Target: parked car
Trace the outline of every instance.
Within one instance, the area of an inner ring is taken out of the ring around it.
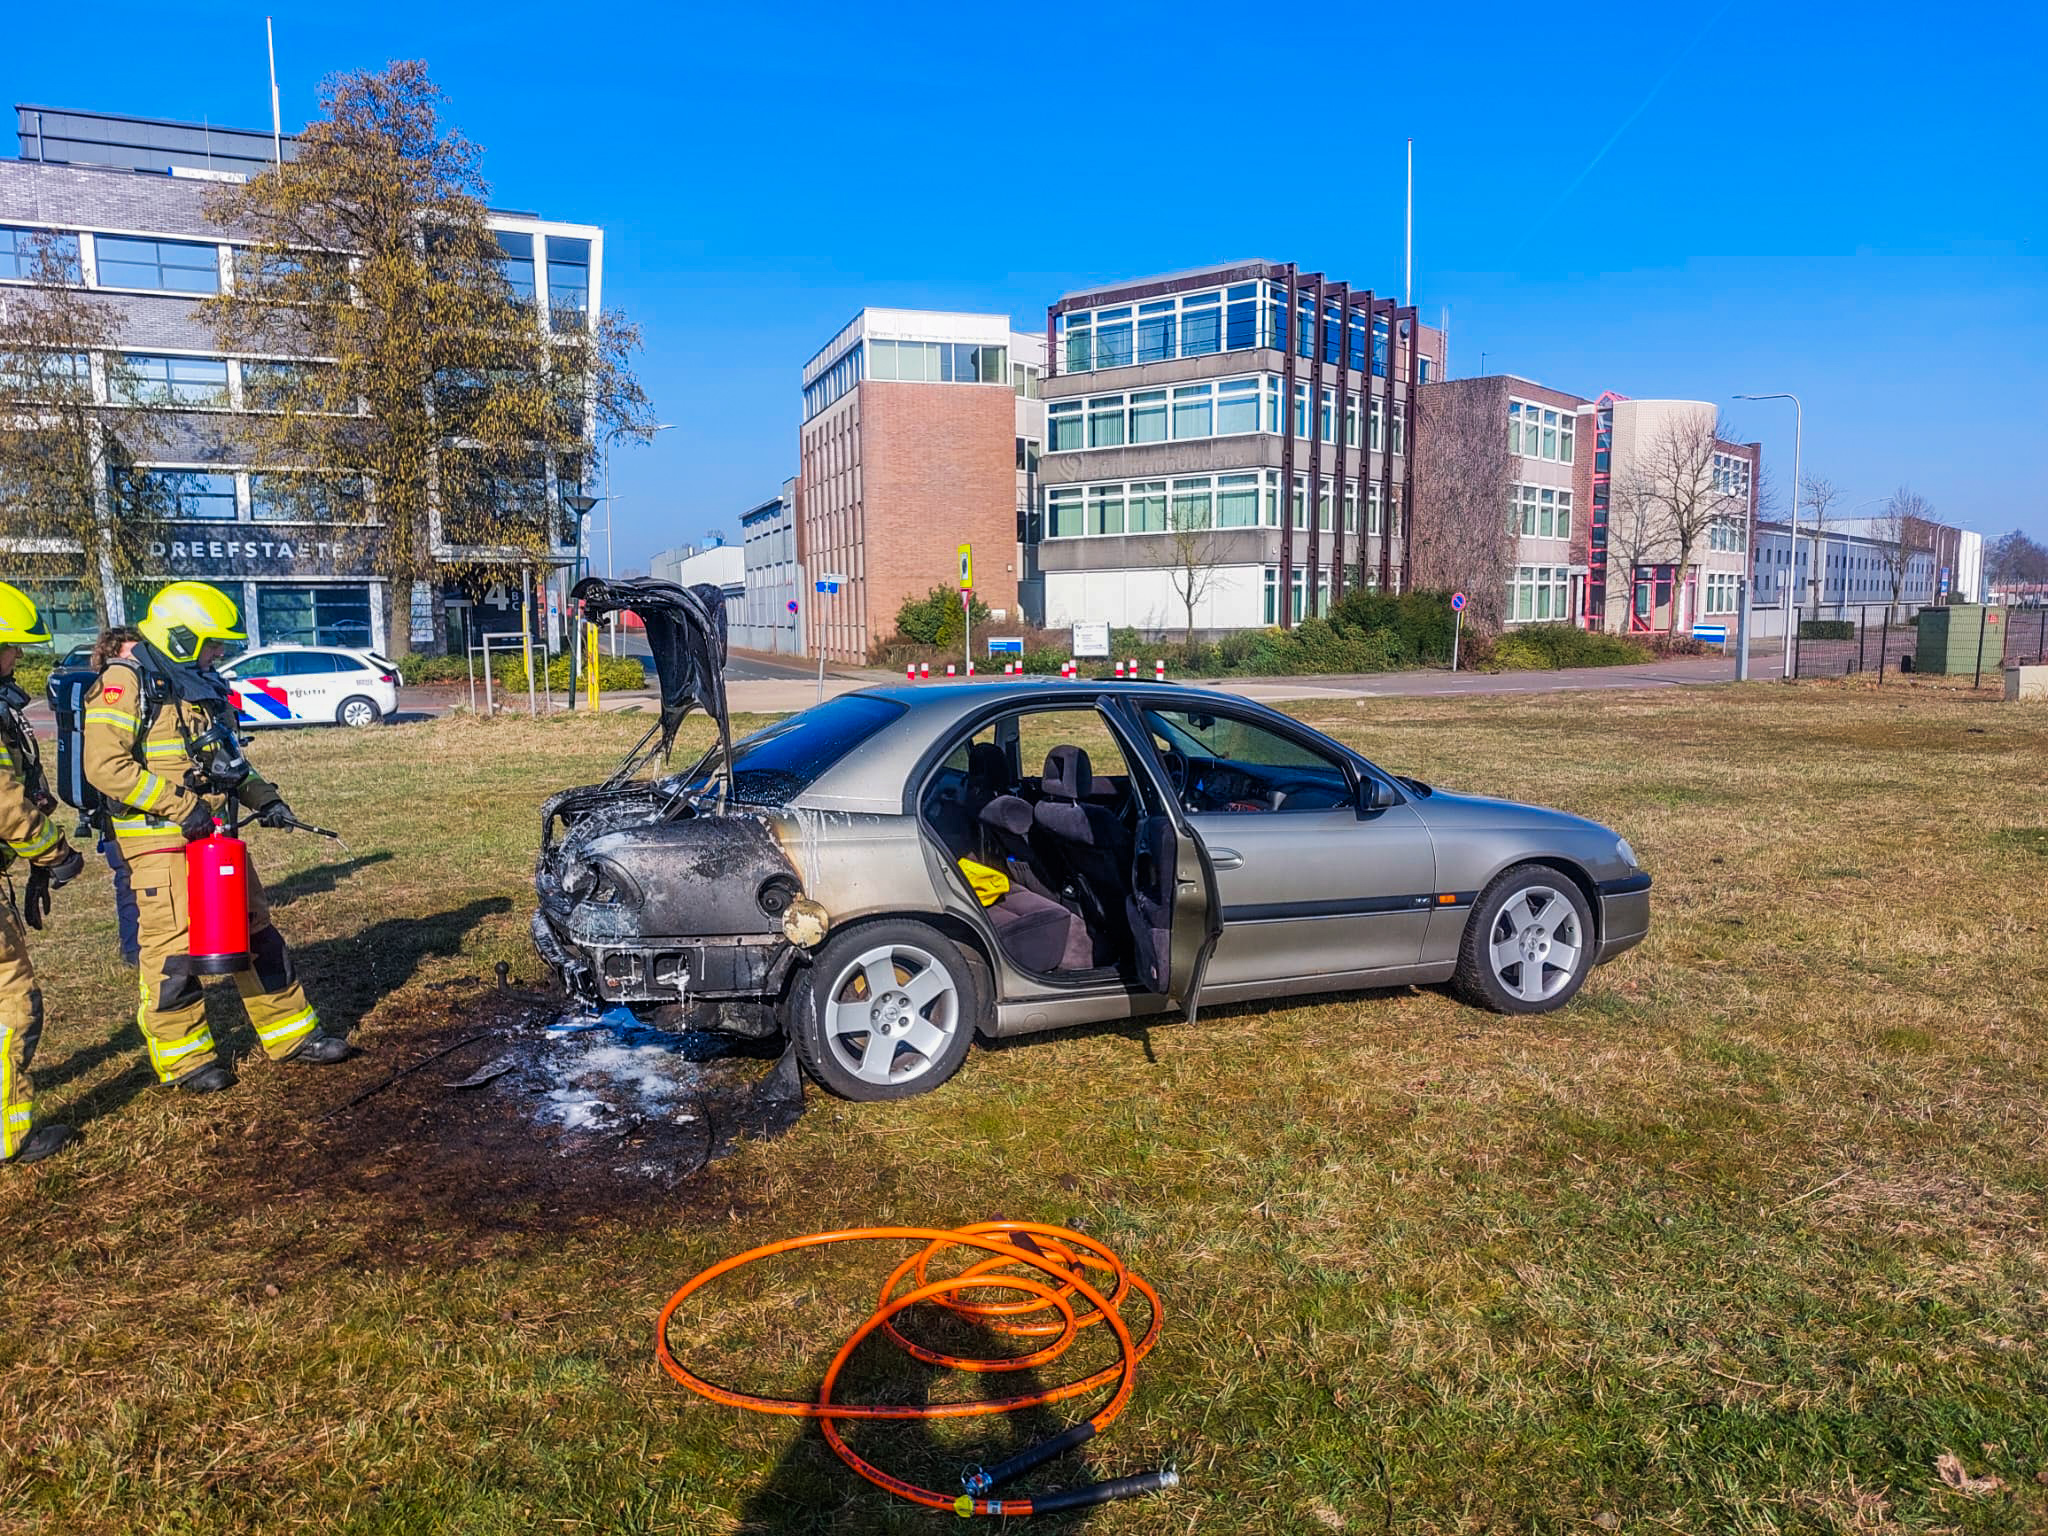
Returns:
[[[312,723],[334,723],[358,727],[372,726],[396,710],[399,673],[393,662],[372,652],[338,647],[281,645],[250,650],[221,665],[219,671],[229,681],[240,724],[250,727]]]
[[[661,1025],[790,1037],[813,1079],[848,1099],[890,1099],[930,1090],[958,1069],[975,1034],[995,1036],[1170,1012],[1192,1020],[1200,1004],[1420,983],[1449,983],[1470,1001],[1501,1012],[1542,1013],[1568,1004],[1593,968],[1646,937],[1651,879],[1613,829],[1564,812],[1451,792],[1387,770],[1276,710],[1216,692],[1145,682],[1036,679],[866,689],[830,700],[728,745],[722,681],[724,626],[715,591],[641,579],[580,585],[587,612],[628,606],[644,618],[660,678],[662,714],[633,756],[606,783],[561,791],[543,805],[533,940],[573,997],[594,1008],[623,1004]],[[700,705],[719,722],[720,744],[681,772],[660,767],[685,712]]]

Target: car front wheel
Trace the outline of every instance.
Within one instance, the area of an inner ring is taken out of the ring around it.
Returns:
[[[1595,946],[1591,911],[1577,884],[1560,871],[1544,866],[1526,866],[1504,872],[1480,895],[1462,941],[1454,987],[1467,1001],[1503,1013],[1544,1013],[1564,1006],[1577,992],[1591,968]]]
[[[809,1074],[830,1092],[858,1102],[908,1098],[939,1086],[958,1069],[970,1046],[981,1003],[975,974],[956,944],[930,926],[910,919],[862,925],[828,940],[796,990],[790,1026],[798,1055]]]
[[[353,696],[343,701],[337,711],[337,720],[340,724],[355,728],[365,728],[376,724],[382,716],[377,706],[371,699],[361,696]]]

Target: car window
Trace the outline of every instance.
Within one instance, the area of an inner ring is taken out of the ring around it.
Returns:
[[[296,657],[289,653],[270,653],[239,658],[234,664],[234,675],[244,677],[273,677],[294,675]]]
[[[332,674],[357,670],[358,666],[352,659],[336,652],[315,652],[306,654],[303,658],[305,671],[309,673]]]
[[[1229,715],[1201,710],[1146,709],[1142,714],[1164,761],[1182,790],[1184,802],[1200,811],[1267,812],[1326,810],[1352,802],[1351,778],[1340,759],[1257,723]]]
[[[1060,745],[1077,746],[1087,754],[1093,778],[1128,780],[1130,771],[1124,755],[1102,715],[1092,708],[1067,708],[1029,711],[1018,716],[1019,755],[1025,776],[1040,777],[1047,754]]]

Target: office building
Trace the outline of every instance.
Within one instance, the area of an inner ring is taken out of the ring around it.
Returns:
[[[858,664],[895,633],[895,617],[905,599],[958,583],[958,545],[973,546],[975,591],[1001,624],[1018,622],[1020,542],[1018,523],[1019,461],[1032,401],[1011,365],[1014,336],[1007,316],[868,308],[858,313],[803,367],[796,555],[812,584],[831,574],[844,578],[836,595],[813,594],[802,618],[810,654]]]
[[[238,238],[207,218],[202,203],[211,183],[244,180],[270,163],[273,135],[125,116],[17,106],[20,159],[0,161],[0,293],[30,277],[20,253],[36,231],[56,234],[77,275],[119,318],[124,376],[149,381],[149,399],[111,401],[105,359],[90,360],[101,403],[161,407],[168,417],[165,447],[122,472],[152,478],[175,511],[155,549],[161,568],[114,598],[131,618],[164,581],[197,577],[222,587],[239,602],[251,643],[320,642],[387,648],[393,610],[416,650],[461,649],[484,631],[518,630],[523,609],[517,584],[420,583],[410,592],[389,594],[354,529],[313,521],[268,494],[263,470],[241,456],[234,427],[236,415],[259,408],[252,383],[265,359],[223,354],[199,309],[200,301],[236,280]],[[494,209],[488,217],[504,250],[506,274],[555,330],[586,325],[602,300],[602,232],[594,227]],[[535,634],[553,634],[545,616],[563,613],[573,546],[555,544],[546,604],[532,604]],[[58,585],[45,592],[69,639],[91,632],[97,621]],[[433,553],[449,563],[473,562],[480,553],[442,542]],[[112,517],[112,486],[100,487],[102,517]]]
[[[796,479],[785,480],[779,494],[739,514],[743,559],[744,593],[736,610],[729,616],[731,644],[742,648],[791,655],[804,654],[801,614],[812,596],[804,587],[801,567],[796,558]]]
[[[1107,284],[1065,295],[1048,309],[1043,540],[1037,552],[1049,625],[1095,620],[1157,632],[1179,631],[1186,622],[1188,592],[1196,589],[1194,628],[1210,633],[1293,621],[1326,611],[1349,588],[1405,590],[1412,528],[1404,510],[1412,505],[1406,422],[1412,390],[1443,375],[1443,337],[1396,300],[1285,263],[1247,261]]]
[[[1930,520],[1915,520],[1902,531],[1896,522],[1882,517],[1829,517],[1817,532],[1811,518],[1803,518],[1797,531],[1796,552],[1790,530],[1782,518],[1760,520],[1757,532],[1756,604],[1774,614],[1782,610],[1789,569],[1795,607],[1806,618],[1841,619],[1857,617],[1861,610],[1892,605],[1894,619],[1906,617],[1929,605],[1979,602],[1983,595],[1983,542],[1980,534]],[[1783,626],[1760,614],[1756,632],[1783,635]]]

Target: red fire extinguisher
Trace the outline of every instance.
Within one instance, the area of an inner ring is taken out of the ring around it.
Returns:
[[[193,974],[218,975],[245,969],[250,963],[247,900],[249,869],[247,845],[216,819],[214,834],[186,846],[189,914],[189,956],[186,967]]]

